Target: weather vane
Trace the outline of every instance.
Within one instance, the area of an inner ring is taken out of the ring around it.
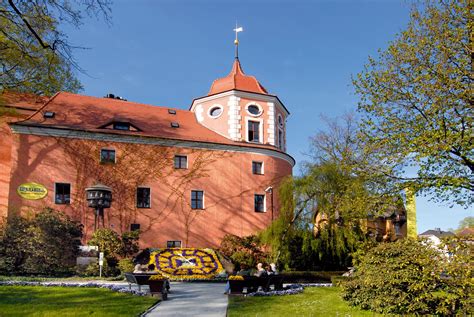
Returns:
[[[235,38],[234,42],[235,46],[235,58],[238,59],[238,47],[239,43],[238,38],[238,33],[243,31],[243,27],[238,27],[237,23],[236,22],[236,26],[234,30],[235,34]]]

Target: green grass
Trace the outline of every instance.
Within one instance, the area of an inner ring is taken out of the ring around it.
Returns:
[[[250,316],[261,317],[274,317],[287,316],[291,317],[322,316],[328,317],[337,316],[343,317],[356,316],[382,316],[376,314],[351,307],[340,298],[340,288],[336,287],[311,287],[306,289],[302,294],[295,295],[264,297],[251,297],[229,296],[228,317]]]
[[[107,289],[89,288],[61,287],[21,286],[0,286],[0,316],[40,316],[44,317],[55,316],[136,316],[150,307],[157,302],[157,298],[136,296],[132,295],[113,292]]]

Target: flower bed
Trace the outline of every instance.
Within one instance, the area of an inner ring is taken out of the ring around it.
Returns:
[[[224,269],[215,252],[211,249],[185,248],[168,248],[152,252],[150,256],[150,264],[154,264],[158,273],[172,280],[201,280],[212,279],[217,275],[223,273]]]
[[[106,288],[116,292],[122,293],[126,293],[135,295],[144,296],[149,294],[146,292],[140,291],[128,288],[128,286],[112,284],[104,284],[92,282],[83,283],[77,282],[40,282],[18,281],[0,281],[0,286],[33,286],[56,287],[79,287],[102,288]]]

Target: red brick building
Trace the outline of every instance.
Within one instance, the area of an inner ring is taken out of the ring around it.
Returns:
[[[277,188],[282,180],[291,174],[295,161],[286,151],[286,120],[289,113],[277,96],[270,94],[255,78],[244,74],[237,58],[229,75],[213,82],[208,94],[193,101],[189,111],[135,103],[113,97],[100,98],[60,92],[50,98],[4,93],[2,100],[4,110],[1,118],[0,161],[0,210],[4,216],[36,210],[46,206],[62,211],[84,224],[87,240],[94,228],[94,211],[86,206],[85,189],[99,182],[112,188],[113,200],[111,208],[105,210],[105,226],[121,232],[139,228],[141,232],[141,246],[161,247],[172,246],[213,247],[218,245],[225,234],[248,235],[266,227],[278,216],[279,204]],[[34,196],[22,195],[29,183],[35,183],[32,188],[42,194]]]

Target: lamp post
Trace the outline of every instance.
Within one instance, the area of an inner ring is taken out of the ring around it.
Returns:
[[[86,197],[88,204],[88,206],[95,209],[94,232],[98,227],[98,218],[102,219],[102,227],[104,227],[104,208],[110,208],[112,199],[112,189],[102,184],[97,184],[91,187],[86,188]]]

